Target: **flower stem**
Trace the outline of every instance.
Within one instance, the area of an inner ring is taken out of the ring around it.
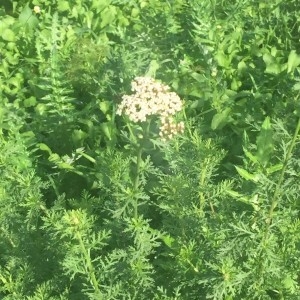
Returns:
[[[134,188],[135,195],[134,208],[134,218],[137,219],[138,213],[138,196],[137,194],[140,181],[140,172],[142,160],[142,146],[140,145],[137,150],[136,171],[135,169],[135,173]]]

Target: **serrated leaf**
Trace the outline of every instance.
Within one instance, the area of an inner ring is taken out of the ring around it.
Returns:
[[[271,174],[282,169],[283,168],[283,164],[281,163],[279,164],[277,164],[268,168],[267,169],[267,173],[270,174]]]
[[[243,147],[243,150],[247,158],[250,159],[251,162],[256,163],[258,162],[258,158],[246,149]]]
[[[240,176],[247,180],[250,180],[254,182],[258,182],[260,178],[259,174],[252,174],[247,171],[246,170],[236,166],[235,167]]]

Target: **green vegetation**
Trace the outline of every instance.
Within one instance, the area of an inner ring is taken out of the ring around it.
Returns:
[[[208,0],[204,1],[194,0],[0,0],[0,292],[1,300],[205,300],[300,299],[300,149],[299,145],[300,115],[300,6],[297,0]]]

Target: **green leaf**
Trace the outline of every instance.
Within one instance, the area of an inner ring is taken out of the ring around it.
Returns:
[[[132,8],[131,15],[133,18],[137,17],[140,13],[140,9],[136,8],[138,7],[133,7],[135,8]]]
[[[150,64],[149,65],[147,73],[144,75],[146,76],[155,78],[156,71],[158,70],[160,66],[157,61],[158,60],[151,60]]]
[[[102,29],[103,28],[111,23],[113,23],[117,14],[117,11],[115,6],[110,5],[104,9],[101,13],[101,18],[102,20],[100,25]]]
[[[266,169],[267,173],[270,174],[271,174],[282,169],[283,168],[283,164],[282,163],[278,163],[280,164],[277,164]]]
[[[111,103],[108,101],[102,101],[99,103],[99,107],[101,111],[101,113],[102,111],[104,115],[105,114],[109,111],[110,105]]]
[[[266,65],[265,73],[273,74],[276,75],[282,72],[283,65],[276,61],[275,57],[268,53],[266,53],[263,55],[263,59]]]
[[[244,169],[240,168],[236,166],[235,167],[238,172],[240,176],[247,180],[250,180],[254,182],[258,182],[260,178],[259,174],[252,174],[247,171]]]
[[[15,34],[11,29],[7,28],[3,30],[2,35],[2,39],[9,42],[14,42],[16,39]]]
[[[224,54],[224,52],[219,51],[215,56],[216,61],[217,61],[219,66],[227,68],[230,66],[230,62],[231,62],[229,57]]]
[[[161,236],[161,237],[163,241],[167,246],[171,248],[173,243],[174,243],[175,239],[173,238],[169,235],[165,235]]]
[[[109,122],[105,122],[101,124],[100,127],[102,131],[109,140],[113,139],[112,138],[111,131],[111,126]]]
[[[58,5],[57,7],[58,11],[61,11],[62,12],[70,10],[69,2],[67,1],[58,1]]]
[[[265,167],[269,161],[272,153],[274,149],[273,138],[273,133],[271,125],[270,118],[268,117],[267,116],[262,125],[261,130],[257,138],[257,143],[256,141],[257,147],[257,152],[256,156],[261,165]]]
[[[247,204],[251,204],[248,198],[244,196],[244,195],[232,190],[228,190],[226,191],[228,195],[229,195],[235,199],[242,202]]]
[[[243,146],[243,150],[247,158],[251,160],[250,161],[254,163],[258,163],[258,160],[256,156],[255,156],[245,148]]]
[[[84,157],[91,162],[95,164],[96,162],[96,160],[92,157],[83,152],[79,153]]]
[[[287,72],[290,73],[294,72],[294,71],[300,64],[300,55],[297,54],[295,50],[292,50],[289,55],[287,65]]]
[[[32,11],[29,7],[29,5],[26,5],[23,9],[19,16],[19,22],[23,25],[27,24],[26,25],[30,28],[34,28],[39,23],[38,19],[35,15],[34,16]]]
[[[220,113],[215,114],[213,118],[211,123],[211,127],[213,130],[220,129],[225,126],[228,122],[229,120],[228,116],[231,110],[232,109],[228,108],[226,109]]]
[[[26,5],[23,9],[19,16],[19,19],[20,23],[25,24],[27,23],[30,18],[33,14],[32,11],[29,7],[29,5]]]
[[[46,144],[42,143],[39,143],[38,146],[40,150],[45,151],[49,153],[51,156],[52,152],[51,150]]]
[[[31,107],[36,105],[36,101],[37,102],[35,97],[33,96],[31,96],[31,97],[24,100],[24,106],[27,107]]]
[[[71,165],[67,163],[63,162],[58,162],[57,165],[59,168],[64,169],[71,170],[75,168]]]

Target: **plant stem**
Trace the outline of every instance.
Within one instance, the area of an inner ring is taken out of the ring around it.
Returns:
[[[98,282],[96,278],[92,262],[89,254],[86,248],[82,239],[82,237],[79,231],[76,231],[76,237],[79,242],[80,248],[84,256],[87,266],[88,273],[89,276],[95,291],[97,297],[100,297],[97,299],[102,300],[103,298],[102,294],[100,291]]]
[[[281,188],[284,178],[285,173],[289,159],[290,159],[291,155],[296,143],[297,137],[299,133],[300,129],[300,119],[299,117],[298,122],[297,127],[296,127],[292,141],[290,145],[284,161],[280,176],[273,195],[271,205],[268,216],[267,223],[268,225],[267,230],[269,229],[273,215],[275,209],[278,203],[278,199],[281,193]]]
[[[150,129],[151,120],[147,120],[147,123],[142,125],[143,132],[142,137],[142,139],[138,140],[137,140],[134,135],[129,125],[130,132],[135,143],[137,148],[136,161],[135,172],[135,176],[133,184],[133,190],[135,194],[134,205],[134,218],[137,219],[138,215],[138,202],[139,198],[137,194],[138,194],[138,190],[140,183],[140,177],[142,161],[143,146],[143,142],[147,140],[150,137],[148,137]]]
[[[262,275],[263,269],[263,251],[265,244],[267,240],[270,229],[275,208],[276,208],[278,203],[278,199],[281,194],[281,189],[284,178],[284,177],[288,162],[291,156],[296,143],[297,137],[299,133],[300,129],[300,117],[298,120],[297,126],[295,130],[293,138],[289,147],[286,155],[284,159],[283,167],[282,167],[279,179],[276,185],[276,187],[274,193],[272,197],[271,206],[268,213],[267,222],[266,226],[261,242],[261,244],[263,248],[260,249],[259,268],[259,277],[263,276]]]
[[[137,151],[136,170],[134,184],[134,192],[137,193],[139,185],[140,179],[140,171],[142,159],[142,146],[140,145],[137,150]],[[139,196],[135,195],[134,208],[134,218],[137,219],[138,213],[138,197]]]

